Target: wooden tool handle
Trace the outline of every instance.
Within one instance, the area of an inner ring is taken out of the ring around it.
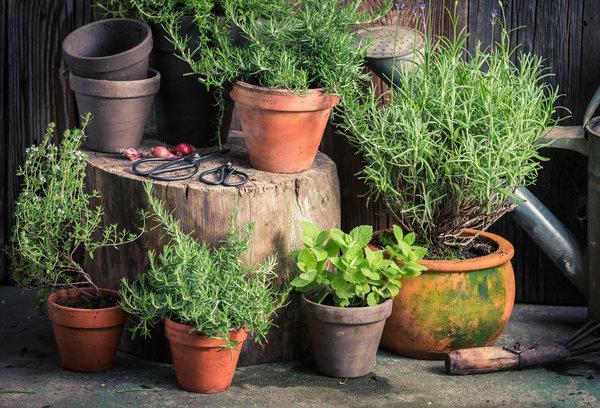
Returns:
[[[517,368],[519,365],[519,355],[503,349],[499,347],[481,347],[454,351],[446,355],[445,360],[446,371],[448,374],[459,375],[483,373]]]

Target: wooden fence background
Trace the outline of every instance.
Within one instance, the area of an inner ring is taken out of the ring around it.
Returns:
[[[65,129],[75,126],[77,115],[74,98],[68,87],[66,66],[62,57],[61,44],[66,35],[78,27],[96,19],[91,0],[0,0],[0,249],[7,244],[12,222],[13,203],[19,192],[19,181],[15,175],[17,167],[23,164],[25,147],[41,142],[48,122],[57,124],[56,143]],[[563,125],[580,125],[587,103],[600,84],[600,50],[600,2],[596,0],[547,0],[536,2],[525,0],[503,0],[509,27],[526,26],[510,35],[513,44],[522,43],[521,49],[544,57],[555,75],[550,80],[565,95],[559,102],[571,111],[572,117],[564,121]],[[513,261],[517,282],[517,302],[556,304],[583,304],[583,298],[515,222],[507,215],[494,226],[493,230],[511,241],[517,250]],[[533,192],[576,236],[585,242],[586,230],[585,216],[587,160],[576,153],[545,148],[542,154],[551,160],[545,163]],[[371,223],[377,229],[389,226],[390,222],[379,203],[366,204],[367,199],[358,197],[366,188],[355,175],[360,169],[360,160],[342,136],[329,131],[324,138],[322,150],[337,162],[342,192],[342,224],[346,231],[359,224]],[[477,40],[486,45],[491,43],[492,27],[489,21],[491,9],[499,9],[497,0],[458,0],[458,9],[463,11],[459,23],[468,25],[471,36],[467,46],[473,51]],[[431,0],[433,14],[432,27],[435,34],[449,34],[451,29],[445,9],[454,7],[454,0]],[[404,10],[399,16],[401,25],[413,26],[412,9],[418,6],[418,0],[399,0]],[[8,259],[0,251],[0,282],[8,283],[7,272]],[[398,14],[392,13],[380,23],[386,25],[395,24]],[[365,0],[366,6],[373,9],[381,0]]]

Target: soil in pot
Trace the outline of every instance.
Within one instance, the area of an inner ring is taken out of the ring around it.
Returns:
[[[515,290],[514,274],[510,260],[515,252],[512,245],[501,237],[490,233],[481,233],[481,240],[498,247],[493,254],[476,258],[452,261],[434,260],[424,260],[419,263],[429,268],[416,277],[403,280],[399,294],[394,298],[392,313],[386,322],[380,346],[385,350],[402,356],[425,359],[443,360],[446,354],[457,349],[489,346],[493,345],[508,323],[514,302]],[[468,235],[475,231],[466,231]]]
[[[390,315],[392,308],[392,303],[391,299],[377,306],[369,307],[342,308],[318,304],[306,299],[304,292],[301,299],[301,309],[307,321],[309,334],[318,369],[322,373],[329,376],[343,378],[354,378],[366,375],[371,371],[374,361],[386,318]]]
[[[64,306],[60,304],[70,304],[82,301],[79,291],[75,289],[56,292],[48,298],[48,316],[51,321],[63,365],[69,370],[81,372],[97,372],[104,371],[110,368],[114,361],[123,330],[128,314],[118,306],[98,309],[82,309]],[[106,289],[100,289],[104,297],[115,299],[119,299],[119,293],[115,291]],[[95,291],[90,288],[84,288],[80,290],[90,293]]]
[[[215,393],[225,391],[230,387],[243,343],[247,336],[247,332],[243,329],[230,333],[232,340],[240,342],[237,348],[232,351],[228,349],[223,349],[224,340],[213,339],[209,340],[207,336],[197,331],[190,333],[191,326],[181,324],[165,317],[165,333],[169,341],[177,378],[180,387],[184,390],[199,393]]]
[[[148,60],[153,45],[151,30],[148,25],[138,20],[118,18],[94,22],[83,26],[70,33],[65,39],[62,46],[65,62],[80,77],[117,81],[129,81],[147,78]]]
[[[297,173],[306,171],[311,168],[322,138],[331,110],[340,99],[324,93],[320,89],[310,90],[304,95],[295,95],[286,90],[265,88],[238,81],[234,85],[230,94],[238,107],[243,134],[252,166],[257,169],[275,173]]]

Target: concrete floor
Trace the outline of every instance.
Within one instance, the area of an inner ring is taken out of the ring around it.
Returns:
[[[373,371],[363,378],[342,380],[320,375],[312,358],[243,368],[236,371],[231,388],[223,393],[207,395],[185,392],[178,387],[173,366],[154,362],[119,352],[112,368],[105,372],[90,374],[73,373],[62,368],[50,323],[46,318],[37,314],[32,304],[34,293],[7,286],[0,286],[0,407],[160,407],[164,406],[191,407],[248,407],[497,407],[600,407],[600,357],[599,353],[571,359],[557,364],[519,370],[466,376],[445,375],[444,362],[406,359],[379,350]],[[560,342],[584,324],[586,308],[515,305],[511,320],[496,346],[513,346],[517,342]],[[145,388],[159,389],[155,391],[119,391]]]

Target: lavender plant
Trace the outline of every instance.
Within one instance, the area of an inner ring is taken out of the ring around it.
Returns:
[[[511,191],[514,187],[533,184],[544,159],[537,151],[546,144],[539,138],[556,125],[554,104],[560,95],[545,80],[551,75],[540,57],[526,53],[517,53],[517,47],[510,47],[509,32],[494,9],[490,23],[501,25],[501,36],[492,46],[484,49],[479,42],[472,55],[466,51],[467,28],[458,29],[456,6],[452,16],[453,38],[438,37],[436,41],[431,40],[431,31],[421,58],[415,58],[413,71],[396,72],[404,86],[391,89],[388,105],[372,92],[355,99],[347,98],[343,126],[351,142],[357,147],[365,162],[361,175],[374,197],[382,199],[393,218],[403,229],[415,232],[417,238],[428,243],[438,241],[451,246],[464,245],[476,237],[462,237],[460,231],[465,228],[473,228],[481,232],[514,207]]]
[[[172,214],[165,210],[163,202],[152,195],[152,181],[143,183],[154,219],[171,239],[170,243],[164,246],[160,254],[149,251],[150,268],[148,272],[139,276],[137,281],[130,284],[125,278],[121,284],[122,308],[135,317],[131,330],[134,336],[138,333],[145,337],[150,336],[151,328],[166,316],[179,323],[192,326],[192,331],[197,330],[210,337],[224,339],[227,344],[223,347],[233,349],[238,343],[232,340],[229,333],[247,327],[258,343],[265,337],[274,324],[272,320],[276,309],[284,307],[290,287],[285,282],[280,289],[275,284],[276,275],[273,271],[276,265],[276,258],[271,254],[263,264],[246,265],[241,258],[250,248],[250,238],[254,228],[253,221],[240,228],[236,226],[236,211],[229,215],[230,226],[226,232],[227,238],[220,247],[210,250],[204,241],[200,242],[183,232],[180,221],[175,219]]]
[[[41,144],[27,148],[25,166],[18,169],[17,175],[23,177],[22,190],[15,204],[14,223],[9,241],[10,245],[4,249],[13,262],[10,268],[11,276],[17,285],[29,289],[39,289],[37,305],[41,311],[47,297],[56,290],[89,286],[94,289],[93,295],[80,291],[83,298],[97,305],[102,296],[85,267],[85,251],[92,260],[94,251],[101,247],[121,245],[133,241],[143,233],[144,226],[137,236],[124,230],[119,232],[117,224],[101,227],[103,211],[102,207],[90,208],[90,199],[99,197],[99,192],[86,193],[84,181],[87,155],[78,149],[86,136],[84,130],[90,119],[89,113],[84,120],[81,129],[66,130],[60,146],[52,145],[51,140],[55,125],[51,123]],[[103,237],[97,240],[95,235],[98,230]]]

